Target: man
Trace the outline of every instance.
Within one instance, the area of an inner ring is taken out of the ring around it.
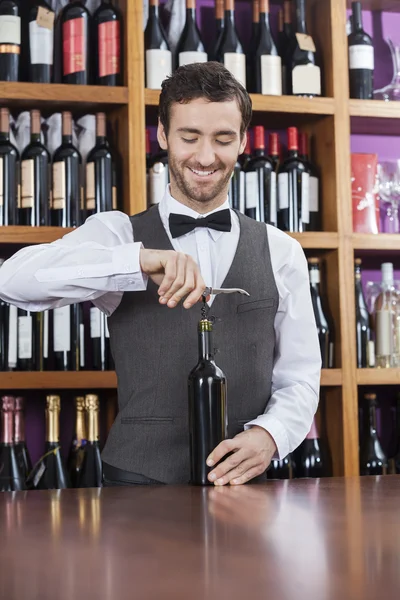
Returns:
[[[89,218],[83,226],[53,243],[23,249],[3,264],[0,273],[0,297],[32,312],[90,300],[109,316],[111,346],[118,378],[119,411],[102,454],[105,486],[142,483],[186,483],[189,479],[187,376],[197,360],[196,326],[200,316],[197,303],[205,287],[241,287],[250,293],[250,298],[238,294],[210,297],[210,311],[215,317],[216,360],[227,376],[229,435],[208,457],[209,481],[217,485],[242,484],[264,474],[274,454],[282,458],[297,447],[309,431],[319,400],[320,354],[310,295],[306,260],[299,244],[281,231],[230,210],[227,197],[230,178],[238,156],[243,152],[251,116],[251,101],[245,89],[218,62],[183,66],[163,83],[159,108],[158,139],[161,148],[168,150],[171,182],[160,205],[132,218],[120,212],[101,213]]]

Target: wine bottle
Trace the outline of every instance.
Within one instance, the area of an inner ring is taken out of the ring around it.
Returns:
[[[51,83],[53,76],[54,42],[54,26],[55,14],[46,0],[35,0],[29,11],[29,78],[31,82],[46,83]]]
[[[18,491],[25,490],[24,475],[18,464],[14,441],[14,422],[15,398],[11,396],[5,396],[1,398],[1,431],[0,454],[0,491]]]
[[[10,141],[10,116],[8,108],[0,108],[0,226],[17,225],[17,210],[19,198],[20,186],[20,160],[18,150]]]
[[[80,0],[70,0],[70,2],[63,10],[61,14],[62,50],[62,83],[69,84],[77,84],[86,85],[90,83],[90,74],[89,65],[90,47],[89,43],[90,17],[88,10]]]
[[[314,313],[318,334],[322,361],[322,368],[333,368],[334,364],[334,344],[332,338],[331,330],[329,324],[329,320],[330,320],[326,314],[326,307],[323,307],[320,290],[320,258],[308,258],[311,296]]]
[[[289,53],[293,38],[293,30],[291,20],[291,0],[284,0],[283,5],[283,9],[279,13],[279,30],[277,42],[279,54],[281,58],[282,70],[282,90],[283,94],[287,94],[289,89],[287,64],[288,60],[288,53]]]
[[[33,335],[34,351],[34,359],[33,363],[35,370],[42,371],[48,370],[49,366],[49,311],[44,311],[35,313],[33,314],[33,323],[34,331]]]
[[[301,445],[296,455],[296,477],[305,478],[313,477],[317,478],[322,477],[326,477],[331,475],[331,468],[328,457],[324,452],[314,417],[310,431]]]
[[[111,150],[110,145],[106,136],[106,117],[104,113],[98,113],[96,116],[96,142],[95,146],[88,154],[86,166],[86,212],[88,217],[98,212],[112,211],[116,207],[116,194],[114,177],[115,169],[115,160]]]
[[[85,396],[85,406],[87,414],[88,430],[87,442],[84,447],[84,451],[82,467],[79,474],[78,483],[78,487],[83,488],[102,487],[102,464],[100,451],[99,430],[99,396],[91,394]]]
[[[253,68],[255,68],[255,92],[265,95],[282,95],[282,78],[281,59],[271,33],[269,18],[269,0],[260,0],[260,22],[258,40],[255,56],[255,64]]]
[[[274,172],[278,173],[280,161],[280,146],[279,137],[277,133],[269,133],[268,140],[268,157],[272,164]]]
[[[117,86],[122,85],[121,43],[122,33],[122,16],[119,10],[113,4],[111,0],[103,0],[93,15],[93,27],[95,34],[95,81],[96,85]]]
[[[31,371],[35,370],[36,362],[36,337],[36,313],[19,308],[18,309],[18,370],[23,371]]]
[[[283,459],[273,458],[267,471],[267,479],[293,479],[295,471],[295,465],[293,457],[290,453]]]
[[[9,311],[8,305],[5,301],[0,298],[0,372],[8,371],[8,333]],[[4,262],[4,259],[0,259],[0,269]]]
[[[291,126],[288,130],[288,154],[279,169],[278,180],[278,196],[279,200],[278,219],[278,226],[285,231],[296,232],[302,232],[307,230],[309,223],[309,174],[303,161],[299,157],[298,148],[298,129]]]
[[[306,169],[309,174],[309,226],[306,228],[311,231],[321,231],[321,218],[319,207],[319,176],[318,171],[314,164],[309,160],[308,143],[308,137],[307,133],[299,133],[299,153],[300,159],[304,162]]]
[[[316,65],[315,46],[313,40],[307,33],[305,0],[296,0],[296,32],[292,39],[292,44],[289,52],[287,65],[288,73],[289,88],[288,92],[294,95],[310,97],[321,95],[321,76],[320,67]]]
[[[246,146],[240,158],[241,165],[243,170],[245,171],[248,164],[251,159],[252,155],[252,149],[251,142],[250,133],[248,130],[247,135]]]
[[[18,310],[16,306],[12,305],[8,305],[8,327],[7,346],[8,344],[7,353],[7,371],[16,371],[18,364]]]
[[[104,313],[94,306],[90,308],[90,330],[92,353],[92,366],[93,370],[99,370],[103,371],[107,370],[111,370],[111,356],[109,333],[107,323],[107,319]]]
[[[240,210],[240,193],[241,183],[242,167],[239,158],[238,158],[235,164],[230,181],[228,194],[230,207],[237,210]]]
[[[68,458],[67,468],[72,488],[78,487],[78,480],[82,468],[84,453],[84,448],[87,442],[86,412],[85,405],[85,399],[83,396],[75,397],[75,430]]]
[[[15,400],[14,427],[14,434],[15,452],[18,465],[25,482],[32,469],[32,464],[29,452],[26,444],[25,435],[25,423],[24,406],[25,402],[23,397],[16,397]]]
[[[214,51],[212,55],[212,60],[216,59],[215,58],[215,52],[221,37],[224,26],[224,0],[215,0],[215,30],[216,34],[215,38]]]
[[[268,223],[276,226],[277,222],[276,193],[276,175],[272,163],[265,153],[265,132],[263,126],[254,126],[254,153],[246,168],[246,214],[254,218],[259,221]],[[253,208],[249,210],[249,203],[252,199]]]
[[[253,0],[252,5],[252,28],[249,49],[246,58],[247,88],[249,92],[254,93],[256,92],[256,79],[254,66],[256,59],[256,54],[258,43],[260,27],[260,0]]]
[[[196,20],[196,15],[195,0],[186,0],[186,22],[178,43],[176,51],[177,59],[177,67],[193,63],[207,62],[208,58]]]
[[[81,207],[81,169],[82,161],[80,153],[74,146],[72,142],[72,116],[70,112],[62,112],[62,145],[55,151],[53,159],[53,188],[51,214],[51,222],[53,226],[64,227],[77,227],[81,224],[82,220],[83,207]]]
[[[227,384],[225,376],[221,369],[215,364],[212,340],[212,321],[203,318],[198,325],[198,341],[199,359],[197,364],[189,374],[188,383],[189,417],[190,445],[191,479],[192,485],[205,485],[209,483],[207,476],[211,469],[206,463],[207,457],[218,445],[222,441],[227,438]]]
[[[375,324],[376,358],[376,366],[379,368],[389,368],[398,366],[399,361],[397,349],[398,347],[397,317],[398,309],[397,294],[394,287],[393,270],[393,263],[384,263],[381,265],[382,279],[381,287],[382,291],[376,299],[374,308]]]
[[[83,317],[83,311],[81,303],[58,308],[53,310],[53,338],[54,350],[55,370],[66,371],[78,371],[85,368],[85,346],[84,341],[85,331]]]
[[[19,2],[11,0],[2,0],[0,3],[0,81],[9,81],[15,82],[19,80],[20,57],[21,49],[21,11]]]
[[[374,51],[371,37],[363,29],[361,2],[352,2],[352,32],[348,35],[349,58],[349,74],[350,98],[363,99],[372,99],[373,95],[374,63]]]
[[[33,479],[34,488],[41,490],[46,489],[64,489],[69,487],[69,482],[67,474],[61,454],[60,439],[59,430],[60,432],[60,411],[61,405],[60,396],[54,395],[49,395],[46,399],[46,434],[45,453],[39,463],[38,467],[35,471]]]
[[[225,0],[224,27],[220,42],[216,52],[216,60],[224,65],[241,84],[246,88],[246,59],[243,48],[236,29],[235,22],[234,0]]]
[[[366,368],[372,366],[371,360],[374,356],[371,357],[371,334],[369,320],[369,314],[363,291],[361,276],[361,259],[355,259],[355,296],[356,318],[356,332],[357,354],[357,368]]]
[[[33,226],[45,226],[49,225],[49,217],[51,169],[50,153],[41,142],[41,118],[40,111],[36,110],[31,110],[31,142],[25,149],[22,154],[21,161],[22,183],[22,198],[19,210],[19,224]]]
[[[168,155],[166,151],[161,151],[156,155],[154,156],[151,162],[149,170],[149,204],[151,205],[159,203],[165,194],[166,188],[169,182]]]
[[[162,24],[159,17],[159,0],[150,0],[149,15],[144,35],[144,41],[146,65],[146,87],[150,89],[160,89],[163,80],[167,78],[172,72],[172,56]]]
[[[376,417],[377,397],[374,393],[369,393],[364,395],[363,417],[363,430],[362,441],[360,447],[360,475],[383,475],[387,474],[388,463],[387,458],[382,448],[380,440],[377,431]]]

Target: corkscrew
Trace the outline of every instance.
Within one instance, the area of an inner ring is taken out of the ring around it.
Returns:
[[[248,292],[240,288],[218,288],[206,287],[202,295],[202,306],[201,311],[202,319],[206,319],[207,317],[206,298],[210,295],[224,294],[239,293],[243,295],[250,296]]]

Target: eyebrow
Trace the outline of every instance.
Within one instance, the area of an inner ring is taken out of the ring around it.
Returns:
[[[182,127],[177,129],[177,131],[181,133],[186,133],[193,134],[202,135],[202,133],[199,129],[186,127]],[[215,136],[237,136],[237,133],[233,130],[219,130],[214,133]]]

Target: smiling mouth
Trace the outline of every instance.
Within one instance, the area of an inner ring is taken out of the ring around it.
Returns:
[[[188,167],[191,171],[191,172],[200,177],[206,178],[212,176],[217,170],[218,169],[207,171],[202,171],[193,169],[189,167]]]

